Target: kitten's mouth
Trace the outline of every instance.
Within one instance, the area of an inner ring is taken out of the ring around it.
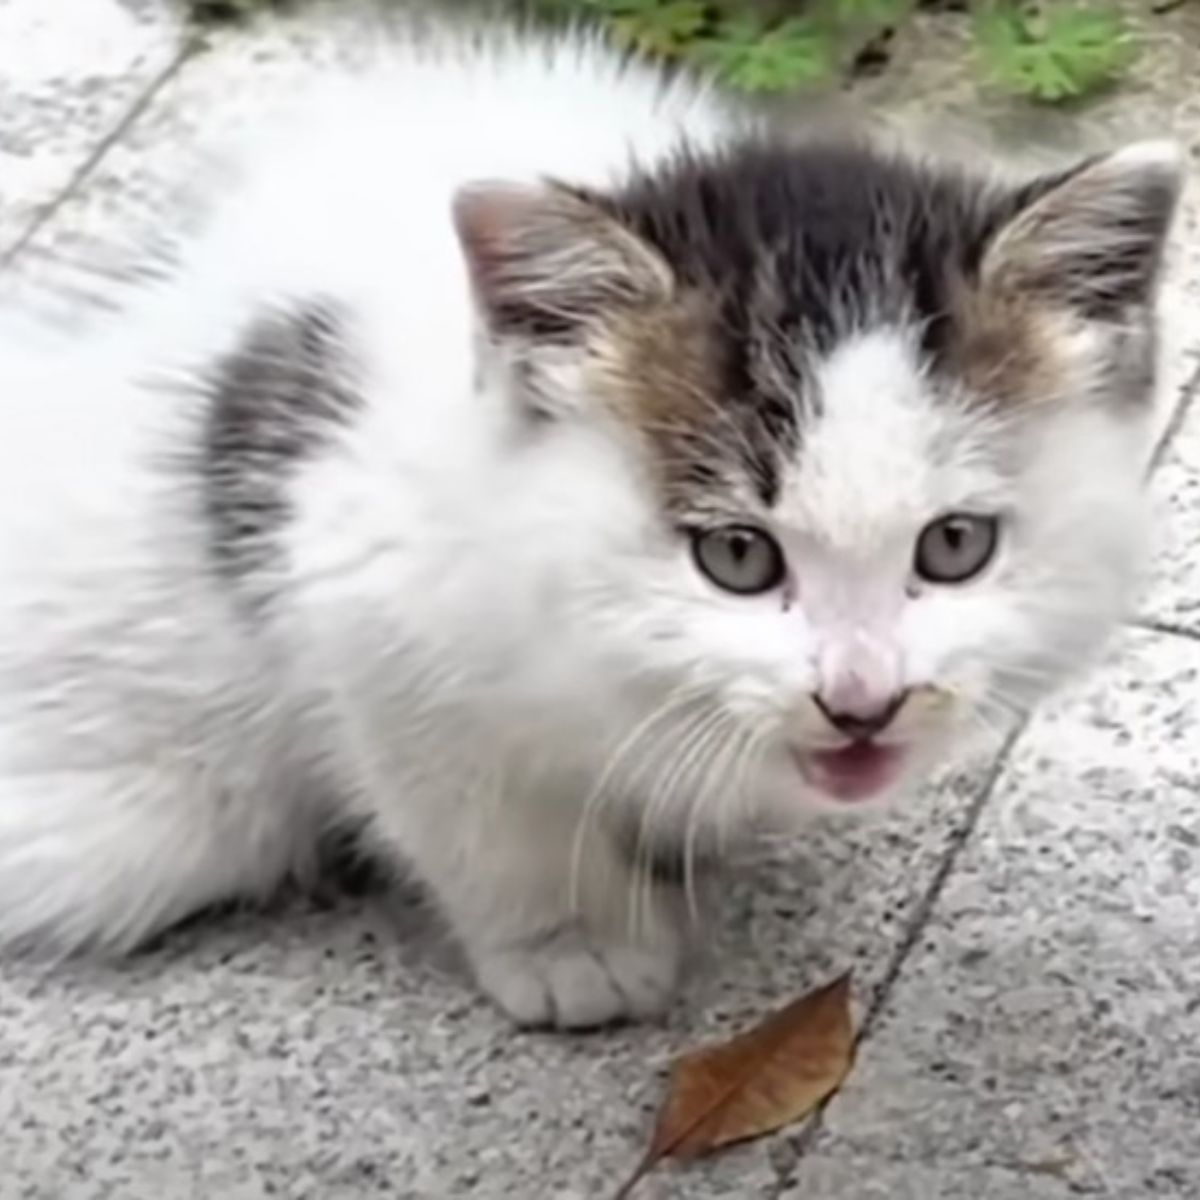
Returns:
[[[836,800],[851,803],[867,800],[879,794],[895,782],[900,773],[905,755],[902,747],[882,744],[869,740],[851,742],[836,749],[810,751],[797,756],[800,769],[807,780],[823,793]]]

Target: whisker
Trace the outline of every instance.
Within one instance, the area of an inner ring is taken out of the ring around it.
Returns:
[[[569,902],[573,911],[579,908],[579,884],[581,875],[583,850],[609,798],[609,789],[619,770],[637,747],[663,721],[677,717],[680,711],[702,694],[699,685],[694,683],[681,686],[669,693],[662,703],[639,722],[624,736],[613,750],[583,804],[573,840],[569,873]]]
[[[673,753],[660,764],[653,783],[648,792],[640,820],[634,855],[635,879],[640,874],[641,887],[635,896],[632,914],[636,930],[642,899],[647,899],[653,882],[653,866],[650,853],[653,844],[650,835],[659,813],[668,807],[680,778],[686,778],[685,773],[693,763],[692,755],[704,747],[712,731],[719,726],[723,716],[719,711],[701,710],[694,718],[676,745]]]
[[[712,726],[706,749],[708,753],[707,760],[698,760],[694,774],[698,774],[701,767],[707,767],[706,772],[714,781],[694,789],[685,820],[683,855],[683,885],[689,917],[694,926],[700,922],[696,898],[695,875],[695,845],[702,825],[700,817],[710,797],[719,798],[732,738],[719,736],[723,728],[733,724],[732,719],[725,714],[718,714],[722,719]]]

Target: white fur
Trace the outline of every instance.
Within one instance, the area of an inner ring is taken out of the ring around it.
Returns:
[[[177,267],[84,342],[35,353],[16,331],[0,339],[0,939],[124,948],[209,900],[264,891],[305,863],[321,820],[365,814],[382,845],[410,861],[435,892],[486,988],[517,1019],[579,1025],[656,1010],[670,991],[680,959],[676,898],[617,853],[609,817],[622,811],[639,836],[682,827],[686,842],[813,807],[790,749],[830,743],[810,705],[822,668],[869,642],[898,680],[937,684],[956,696],[955,713],[915,712],[909,732],[926,758],[971,724],[1023,706],[1096,641],[1122,602],[1137,464],[1116,421],[1065,405],[1006,468],[994,459],[1001,432],[951,404],[933,408],[902,331],[874,331],[832,356],[821,377],[831,415],[807,438],[805,466],[770,517],[801,581],[797,605],[717,594],[666,530],[629,446],[599,417],[563,421],[536,440],[520,440],[504,389],[475,390],[474,311],[449,211],[456,189],[474,179],[612,181],[636,158],[653,161],[685,133],[699,143],[721,138],[732,121],[703,93],[615,63],[587,42],[527,46],[515,41],[468,52],[453,46],[389,58],[359,79],[330,82],[221,173],[217,216]],[[296,479],[281,602],[264,625],[248,619],[210,570],[193,482],[173,458],[195,438],[196,407],[186,385],[264,305],[316,293],[354,313],[367,413]],[[1011,513],[1013,534],[996,566],[975,586],[907,596],[912,543],[922,523],[947,508],[978,500]]]
[[[913,330],[881,328],[837,348],[818,380],[828,410],[807,443],[802,464],[777,512],[786,537],[796,538],[803,607],[808,618],[815,689],[826,690],[836,681],[822,676],[821,661],[854,659],[853,641],[867,639],[888,666],[876,689],[883,698],[905,688],[936,687],[955,696],[962,719],[990,724],[1021,711],[1090,654],[1128,603],[1134,550],[1141,538],[1140,474],[1145,452],[1138,418],[1120,420],[1089,402],[1086,370],[1077,371],[1078,397],[1046,398],[1048,411],[1032,422],[1023,414],[988,414],[968,397],[936,396],[936,385],[921,376]],[[913,544],[924,525],[937,515],[956,512],[1001,513],[1006,523],[998,556],[980,577],[963,586],[924,586],[912,579]],[[955,738],[965,733],[960,720],[942,730]]]

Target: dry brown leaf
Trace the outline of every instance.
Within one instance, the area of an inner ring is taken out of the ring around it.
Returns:
[[[847,975],[789,1004],[727,1042],[684,1054],[673,1063],[667,1093],[650,1145],[636,1170],[612,1200],[625,1200],[646,1174],[664,1158],[694,1158],[735,1142],[751,1139],[773,1132],[807,1115],[840,1086],[854,1063],[854,1038],[849,1009],[851,976]]]

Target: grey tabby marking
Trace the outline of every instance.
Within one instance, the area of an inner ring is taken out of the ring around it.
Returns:
[[[344,338],[344,321],[331,305],[316,300],[293,310],[267,313],[256,320],[234,348],[218,364],[209,384],[210,405],[202,451],[203,497],[211,529],[211,551],[219,574],[235,582],[270,565],[275,554],[274,538],[291,514],[286,485],[296,464],[316,453],[338,428],[344,428],[364,404],[354,385]]]

